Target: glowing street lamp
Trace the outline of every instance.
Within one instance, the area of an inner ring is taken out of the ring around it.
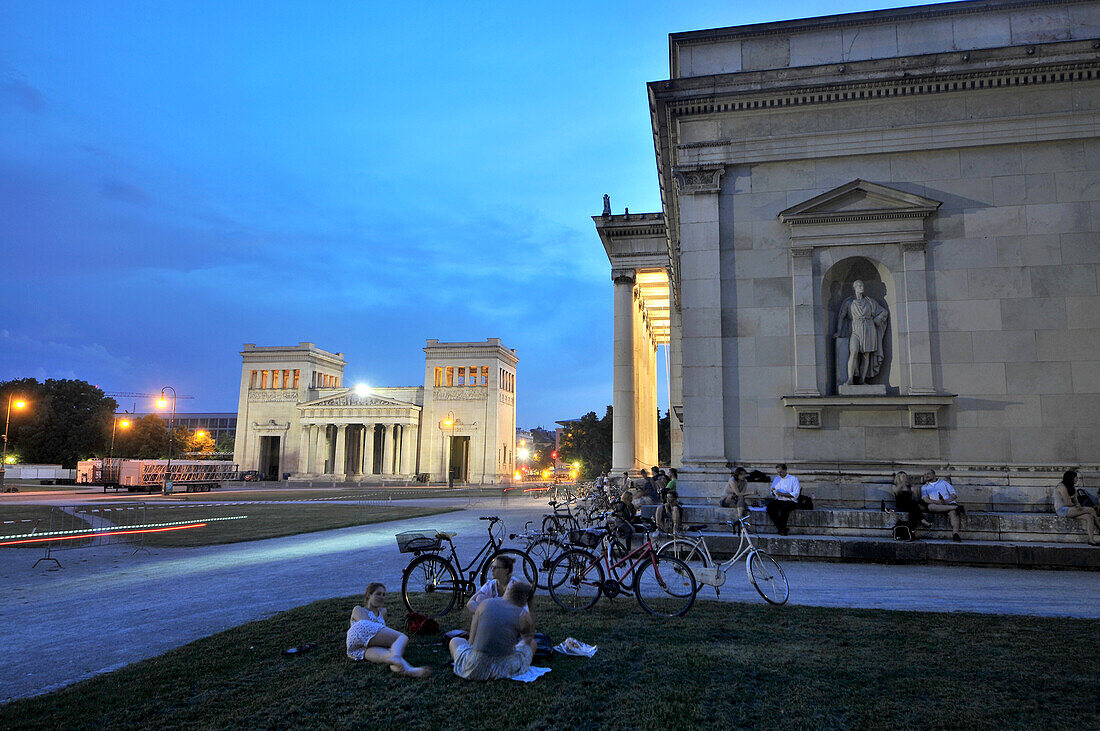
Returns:
[[[448,412],[447,416],[441,423],[441,438],[443,442],[441,446],[441,463],[447,475],[448,487],[453,489],[454,485],[454,477],[449,458],[447,460],[446,449],[447,443],[442,431],[445,427],[450,429],[451,443],[453,449],[455,418],[453,412]]]
[[[132,423],[127,418],[119,419],[119,415],[115,414],[113,418],[111,440],[108,457],[109,461],[113,456],[113,449],[115,442],[116,428],[128,429]]]
[[[4,431],[2,438],[3,442],[2,456],[0,456],[0,491],[4,490],[3,489],[6,472],[6,464],[8,464],[7,452],[8,436],[11,410],[13,406],[18,410],[24,409],[28,403],[22,398],[13,400],[14,395],[9,392]]]
[[[163,490],[164,494],[172,494],[172,482],[170,473],[173,447],[173,438],[174,420],[176,405],[176,392],[174,388],[170,386],[164,386],[161,391],[160,397],[157,401],[157,406],[162,409],[168,407],[168,401],[165,391],[169,389],[172,393],[171,400],[171,415],[168,430],[169,437],[168,454]]]

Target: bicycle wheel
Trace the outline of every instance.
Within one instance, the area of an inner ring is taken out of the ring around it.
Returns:
[[[764,599],[768,602],[775,605],[783,605],[789,597],[789,588],[787,580],[781,566],[771,557],[763,551],[758,550],[750,553],[746,563],[746,569],[750,581]]]
[[[556,514],[545,515],[542,525],[543,532],[561,536],[567,535],[568,531],[579,529],[578,521],[572,515]]]
[[[682,561],[670,556],[664,556],[645,561],[635,573],[635,595],[639,605],[649,613],[660,616],[673,617],[682,616],[694,605],[698,586],[690,567]]]
[[[527,553],[534,562],[538,571],[539,589],[549,589],[549,570],[554,561],[567,549],[560,541],[548,536],[544,536],[537,539],[528,546]]]
[[[597,557],[585,551],[579,550],[569,550],[558,557],[550,567],[548,581],[550,597],[561,607],[569,611],[588,609],[597,602],[602,592],[604,573]]]
[[[435,618],[445,615],[453,608],[457,597],[461,592],[456,571],[448,560],[436,554],[423,554],[413,559],[404,571],[402,581],[402,599],[408,611]]]
[[[527,553],[518,549],[504,548],[498,550],[489,556],[482,565],[479,573],[480,579],[480,585],[484,585],[490,577],[492,560],[499,556],[504,556],[513,559],[513,577],[523,579],[533,587],[537,587],[539,575],[537,565]]]
[[[708,569],[712,563],[707,560],[707,556],[695,541],[682,539],[673,539],[662,545],[657,551],[658,558],[668,556],[681,560],[689,566],[698,579],[698,573],[695,569]]]

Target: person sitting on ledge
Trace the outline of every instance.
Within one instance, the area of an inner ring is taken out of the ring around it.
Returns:
[[[796,508],[801,491],[800,485],[797,478],[788,474],[786,463],[781,463],[776,466],[778,474],[772,481],[771,488],[772,499],[767,502],[766,510],[780,535],[788,535],[787,525],[790,513]]]
[[[952,530],[952,541],[960,542],[960,514],[965,513],[965,509],[957,503],[957,492],[949,482],[943,479],[938,479],[934,470],[928,469],[923,476],[923,485],[921,489],[921,501],[927,511],[935,513],[947,513]]]
[[[512,678],[529,670],[536,647],[534,622],[531,614],[524,609],[530,598],[533,588],[524,581],[515,581],[508,586],[503,598],[488,599],[480,604],[473,617],[468,641],[458,636],[450,641],[449,649],[454,661],[454,673],[465,680],[488,680]]]
[[[908,474],[903,471],[895,472],[893,491],[895,499],[895,508],[899,516],[905,516],[902,520],[914,534],[918,527],[931,528],[931,524],[925,518],[924,512],[918,497],[914,495]]]
[[[1055,487],[1053,503],[1055,511],[1060,517],[1075,518],[1083,523],[1087,532],[1089,544],[1095,546],[1100,545],[1096,538],[1097,528],[1100,528],[1100,518],[1094,508],[1082,506],[1079,496],[1080,491],[1077,489],[1078,473],[1073,470],[1065,471],[1062,481]]]
[[[727,482],[726,491],[719,504],[725,508],[736,508],[738,519],[743,518],[748,511],[747,498],[751,496],[759,496],[757,492],[749,489],[747,479],[748,474],[744,467],[738,467],[731,471],[731,476]]]
[[[641,475],[644,481],[643,484],[635,488],[634,493],[634,504],[638,507],[645,505],[655,505],[659,504],[659,497],[653,479],[649,474],[647,468],[642,468]]]
[[[362,606],[355,606],[351,612],[350,627],[346,636],[346,655],[353,660],[365,660],[375,663],[388,665],[393,672],[412,677],[424,678],[432,674],[429,667],[413,667],[402,656],[408,641],[408,636],[386,626],[386,610],[384,606],[386,587],[381,583],[373,582],[367,585]]]
[[[613,503],[608,526],[616,536],[622,540],[629,551],[634,531],[633,522],[637,516],[638,512],[633,502],[633,496],[630,491],[626,491]]]
[[[676,535],[680,534],[682,517],[682,508],[678,500],[678,493],[674,490],[665,488],[663,503],[657,507],[654,520],[660,530]]]
[[[502,597],[506,592],[508,586],[515,582],[513,578],[514,564],[514,559],[506,555],[499,555],[494,557],[490,566],[490,573],[491,577],[475,594],[467,603],[467,608],[471,613],[475,613],[479,605],[488,599]],[[533,604],[533,593],[526,608],[529,612]]]

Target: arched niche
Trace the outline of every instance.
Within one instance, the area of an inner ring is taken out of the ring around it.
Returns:
[[[894,274],[879,260],[866,256],[855,255],[843,258],[828,267],[821,279],[819,312],[822,320],[818,332],[823,334],[826,371],[826,395],[837,395],[839,382],[846,380],[847,354],[847,337],[841,340],[836,338],[843,303],[853,295],[853,282],[863,280],[865,287],[865,294],[887,310],[889,314],[883,339],[884,359],[880,371],[870,382],[885,385],[887,394],[898,394],[900,389],[896,354],[900,352],[895,318],[900,314]]]

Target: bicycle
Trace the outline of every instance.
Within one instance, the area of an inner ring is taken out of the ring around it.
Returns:
[[[701,531],[708,527],[702,524],[683,526],[683,530],[698,532],[697,538],[674,537],[659,548],[657,554],[681,559],[690,567],[699,583],[714,586],[716,596],[720,595],[720,587],[725,583],[727,571],[741,558],[745,558],[746,572],[750,582],[766,602],[775,605],[785,604],[789,597],[789,585],[783,569],[775,559],[754,545],[748,529],[748,514],[737,521],[730,520],[725,523],[731,527],[739,526],[740,539],[738,549],[729,560],[717,564],[711,556]],[[764,509],[750,507],[749,510],[759,511]]]
[[[508,538],[525,542],[523,550],[534,563],[538,572],[538,581],[537,588],[548,589],[548,571],[554,560],[566,550],[567,546],[554,534],[531,529],[531,520],[525,524],[525,531],[520,534],[511,534]]]
[[[543,517],[542,528],[543,532],[552,535],[563,536],[572,531],[580,528],[577,518],[573,515],[568,502],[561,502],[551,499],[549,504],[553,512]],[[564,512],[560,509],[564,507]]]
[[[463,602],[477,592],[478,588],[486,582],[493,559],[503,555],[512,558],[515,566],[522,567],[522,576],[534,587],[538,581],[538,569],[531,559],[525,552],[511,548],[501,548],[504,525],[498,516],[481,516],[480,520],[489,521],[487,541],[469,563],[463,566],[456,552],[453,539],[457,534],[453,532],[433,531],[407,531],[396,535],[400,552],[416,554],[403,571],[401,588],[403,603],[408,611],[435,618],[445,616],[459,599]],[[442,554],[441,550],[444,540],[449,545],[449,558]],[[499,523],[500,530],[493,532]],[[475,584],[475,575],[480,578]]]
[[[550,597],[566,611],[589,609],[604,595],[611,599],[632,589],[640,606],[649,613],[669,617],[682,616],[693,606],[698,588],[694,574],[686,563],[672,556],[658,556],[653,547],[649,531],[653,526],[648,522],[643,544],[620,558],[613,556],[611,530],[606,528],[577,531],[570,536],[572,540],[590,549],[603,545],[603,549],[597,555],[581,548],[570,549],[555,560],[550,569],[548,582]],[[653,602],[653,595],[659,598]]]

